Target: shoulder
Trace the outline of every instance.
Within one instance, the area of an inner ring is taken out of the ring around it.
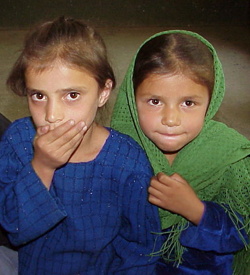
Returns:
[[[228,166],[223,175],[227,174],[230,176],[227,178],[232,179],[230,183],[228,181],[227,185],[234,184],[234,181],[236,178],[240,181],[238,182],[242,182],[245,187],[247,185],[245,184],[250,184],[250,154],[244,157],[243,157],[237,161]]]
[[[227,144],[233,148],[238,146],[244,146],[248,145],[248,147],[250,143],[249,139],[244,136],[236,130],[230,127],[229,127],[224,123],[217,121],[212,120],[207,123],[206,127],[204,127],[205,131],[203,131],[204,136],[208,139],[211,139],[218,143],[219,141],[219,145],[222,144],[227,147]]]
[[[136,151],[141,152],[144,154],[145,154],[141,146],[131,137],[130,136],[117,131],[111,128],[109,128],[110,134],[110,138],[112,142],[116,142],[118,146],[117,148],[122,149],[128,149],[126,148],[132,149]]]
[[[125,166],[129,166],[130,171],[134,166],[134,170],[135,169],[143,170],[145,172],[146,170],[151,171],[151,166],[147,157],[146,154],[142,148],[134,139],[127,135],[119,132],[111,128],[109,128],[110,133],[109,140],[109,152],[123,160],[123,165]]]
[[[1,158],[12,158],[12,159],[17,157],[20,161],[25,163],[27,160],[29,161],[33,154],[33,141],[35,134],[35,129],[33,125],[32,121],[30,117],[19,119],[13,122],[5,132],[2,137],[0,144],[0,148]]]
[[[13,121],[3,135],[3,140],[7,140],[6,139],[14,141],[17,140],[30,139],[34,137],[35,133],[35,129],[33,125],[32,120],[30,117],[26,117]]]
[[[202,161],[201,163],[204,167],[205,163],[203,162],[207,161],[207,164],[210,168],[214,166],[215,169],[218,169],[218,165],[224,167],[240,160],[244,158],[250,154],[250,141],[244,136],[235,130],[229,127],[225,124],[220,122],[212,120],[206,123],[202,131],[197,138],[196,137],[190,146],[186,146],[190,151],[196,150],[196,159],[200,158]],[[204,159],[204,155],[206,155],[206,159]]]

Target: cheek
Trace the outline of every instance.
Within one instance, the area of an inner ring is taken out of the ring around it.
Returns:
[[[34,123],[37,128],[41,126],[44,126],[46,123],[44,119],[44,116],[42,114],[36,113],[31,113],[32,119]]]
[[[37,126],[41,126],[44,121],[44,112],[43,108],[36,106],[33,105],[28,103],[29,110],[34,122],[36,125]]]
[[[87,125],[88,126],[92,123],[96,116],[97,108],[97,106],[93,106],[93,104],[90,109],[90,106],[86,106],[82,104],[80,104],[80,105],[71,109],[67,111],[67,115],[68,119],[72,119],[76,122],[84,121]]]
[[[148,116],[146,112],[142,109],[139,107],[137,107],[138,117],[140,125],[142,126],[145,122],[147,120],[147,116]]]
[[[154,115],[151,113],[144,112],[140,112],[140,114],[138,114],[139,122],[141,128],[143,132],[147,135],[151,134],[150,133],[155,127],[157,123],[156,124],[156,119]]]
[[[197,116],[192,119],[190,119],[186,122],[186,126],[187,132],[188,130],[190,134],[195,137],[200,133],[203,127],[204,121],[204,120],[201,115]],[[202,117],[199,119],[197,119],[197,117]]]

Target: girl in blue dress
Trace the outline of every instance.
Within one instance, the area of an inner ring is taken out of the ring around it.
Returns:
[[[7,82],[10,88],[19,96],[26,96],[31,116],[14,121],[4,135],[0,144],[0,220],[3,227],[7,231],[12,244],[18,247],[19,259],[19,274],[42,274],[61,275],[86,274],[90,275],[103,274],[155,274],[155,264],[158,257],[148,257],[154,246],[159,247],[152,232],[159,232],[160,228],[157,208],[147,201],[147,189],[152,172],[146,156],[140,146],[130,137],[99,125],[95,120],[98,109],[105,105],[115,84],[113,71],[107,59],[106,49],[102,39],[92,28],[79,21],[62,17],[54,21],[44,23],[27,37],[24,48],[15,64]]]

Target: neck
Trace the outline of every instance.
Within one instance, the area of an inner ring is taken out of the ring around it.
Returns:
[[[164,154],[168,161],[170,166],[172,166],[173,163],[176,157],[178,152],[173,152],[175,153],[164,153]]]
[[[101,126],[96,123],[93,123],[92,125],[87,131],[83,137],[83,138],[80,144],[76,150],[73,154],[70,159],[70,162],[76,163],[79,162],[86,162],[95,159],[101,150],[109,134],[108,130]]]

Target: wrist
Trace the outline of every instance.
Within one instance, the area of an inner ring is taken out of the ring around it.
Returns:
[[[205,210],[205,206],[203,202],[199,200],[195,205],[194,204],[191,210],[190,208],[189,215],[186,216],[186,219],[193,223],[194,225],[198,225],[200,222],[203,216]]]
[[[50,187],[51,183],[55,170],[55,169],[48,166],[34,158],[31,162],[31,164],[35,172],[41,180],[48,190]]]

